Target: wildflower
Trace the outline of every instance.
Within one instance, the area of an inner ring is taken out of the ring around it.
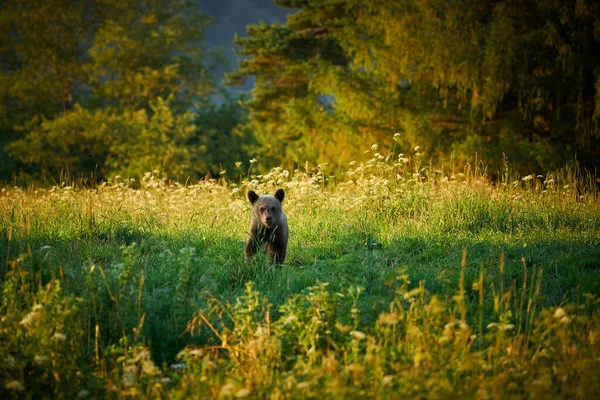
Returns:
[[[566,311],[561,307],[560,307],[556,309],[554,315],[552,316],[556,319],[560,319],[565,316],[566,316]]]
[[[50,339],[55,340],[65,341],[67,337],[64,334],[60,333],[55,333],[52,337],[52,338]]]
[[[365,333],[358,331],[354,330],[350,332],[350,335],[359,340],[363,340],[367,337]]]
[[[373,144],[371,147],[371,148],[372,151],[376,151],[378,149],[378,145],[377,144]]]
[[[245,389],[240,389],[240,390],[236,392],[234,396],[237,398],[243,398],[248,396],[251,392],[249,389],[243,388]]]
[[[414,151],[416,152],[420,149],[420,145],[419,147],[418,145],[414,147]]]
[[[533,179],[533,175],[527,175],[529,176],[525,176],[522,180],[527,182],[528,181]]]
[[[34,357],[34,361],[35,363],[40,365],[44,363],[44,362],[48,360],[48,357],[43,355],[35,355]]]
[[[255,337],[262,337],[267,336],[268,333],[267,328],[260,326],[256,329],[256,330],[254,334]]]
[[[18,381],[17,380],[13,380],[11,381],[5,385],[6,389],[10,390],[19,391],[23,391],[24,389],[23,385]]]
[[[240,168],[241,167],[243,163],[240,161],[239,161],[235,162],[235,164],[236,168]]]
[[[20,325],[29,326],[33,323],[35,315],[35,314],[36,313],[32,312],[28,314],[20,321]]]
[[[387,375],[382,378],[382,386],[388,385],[389,384],[393,381],[394,377],[393,375]]]
[[[222,387],[219,394],[219,397],[225,397],[230,396],[235,388],[235,384],[231,383],[228,383],[223,386]]]
[[[302,389],[306,388],[310,386],[310,383],[307,381],[302,382],[298,383],[297,387],[298,389]]]
[[[225,175],[227,171],[225,170],[221,170],[219,173],[219,175]]]
[[[393,139],[397,139],[402,135],[400,133],[395,133],[393,137],[395,138]]]
[[[248,161],[252,164],[253,164],[257,162],[257,159],[256,158],[252,158],[252,159]]]
[[[495,328],[502,331],[512,330],[514,328],[514,324],[507,324],[490,323],[487,327],[488,329]]]

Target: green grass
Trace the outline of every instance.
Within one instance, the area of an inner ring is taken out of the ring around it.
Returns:
[[[467,167],[459,171],[419,167],[417,160],[374,159],[328,179],[319,172],[273,170],[265,176],[251,176],[235,183],[221,179],[190,185],[166,182],[149,174],[139,182],[109,182],[93,188],[61,185],[48,189],[5,187],[0,196],[0,274],[3,291],[0,326],[0,396],[5,397],[116,397],[227,397],[240,396],[285,398],[322,397],[479,397],[506,398],[585,396],[600,390],[599,366],[600,315],[596,296],[600,291],[600,203],[594,182],[575,171],[490,183],[481,169]],[[243,249],[250,217],[247,189],[272,194],[278,186],[286,188],[285,206],[291,233],[286,264],[273,267],[262,254],[250,265],[243,264]]]

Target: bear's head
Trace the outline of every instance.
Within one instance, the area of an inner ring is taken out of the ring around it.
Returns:
[[[264,195],[260,196],[251,190],[248,193],[248,198],[253,206],[253,212],[263,226],[267,228],[278,226],[282,218],[283,211],[282,210],[282,202],[285,195],[284,190],[280,188],[276,191],[275,195]]]

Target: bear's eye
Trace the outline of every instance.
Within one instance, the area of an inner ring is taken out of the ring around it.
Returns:
[[[270,210],[275,211],[276,208],[274,206],[270,208],[272,209]]]
[[[265,207],[260,207],[260,211],[263,212],[265,211]]]

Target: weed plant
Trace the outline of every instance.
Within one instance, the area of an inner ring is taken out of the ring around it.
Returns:
[[[506,167],[493,182],[479,163],[456,167],[423,165],[417,148],[412,154],[381,153],[374,144],[369,162],[351,164],[346,171],[327,176],[323,166],[288,171],[278,167],[264,175],[253,174],[254,160],[230,174],[192,184],[162,180],[155,171],[137,180],[115,179],[90,188],[66,180],[51,188],[4,186],[0,195],[0,275],[2,291],[0,317],[0,398],[148,397],[191,398],[342,398],[448,398],[582,398],[600,392],[600,318],[597,295],[600,291],[600,204],[595,178],[572,168],[543,175],[516,176]],[[291,232],[286,265],[274,266],[260,253],[250,265],[243,264],[243,249],[250,217],[247,190],[273,194],[277,187],[286,188],[285,208]]]

